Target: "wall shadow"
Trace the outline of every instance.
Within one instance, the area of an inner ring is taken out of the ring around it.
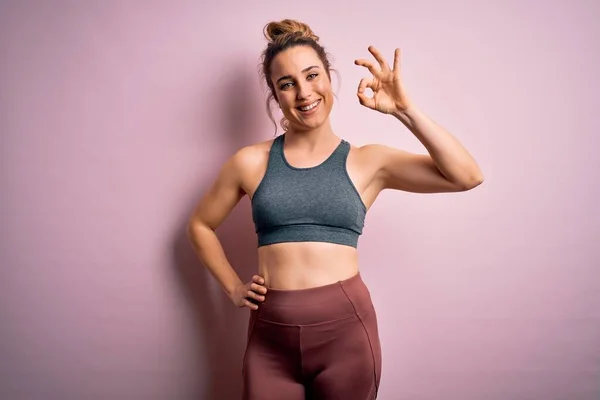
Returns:
[[[186,235],[187,220],[197,202],[213,182],[200,182],[198,190],[190,194],[189,206],[183,211],[172,244],[175,274],[193,314],[198,341],[194,350],[198,368],[199,380],[209,385],[194,388],[194,393],[199,393],[199,398],[209,400],[241,399],[241,370],[246,341],[246,335],[250,310],[234,306],[221,289],[209,271],[197,257]],[[217,151],[224,155],[222,162],[243,146],[265,139],[265,135],[258,134],[262,128],[257,113],[262,111],[259,105],[264,103],[263,98],[256,88],[257,74],[245,66],[241,66],[221,75],[229,78],[217,82],[213,92],[222,95],[210,97],[224,99],[216,103],[197,128],[201,131],[211,130],[209,143],[219,143],[220,149],[203,147],[200,153],[208,155]],[[246,283],[257,270],[257,241],[248,198],[244,197],[216,232],[223,246],[228,259],[242,280]],[[204,171],[203,176],[215,178],[222,165],[211,165],[209,171]],[[229,65],[237,65],[234,59]]]

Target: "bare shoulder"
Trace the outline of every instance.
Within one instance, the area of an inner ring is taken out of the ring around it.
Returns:
[[[230,161],[239,179],[241,187],[245,193],[251,196],[266,172],[270,149],[274,139],[269,140],[260,142],[240,148],[231,158]]]
[[[268,141],[242,147],[226,160],[214,182],[197,205],[191,218],[191,223],[207,225],[215,230],[242,197],[252,186],[263,165],[266,168],[270,146]]]
[[[231,160],[235,166],[243,170],[258,168],[268,160],[269,151],[273,141],[273,139],[261,142],[242,147],[236,153],[232,156]]]
[[[270,150],[273,140],[274,139],[264,141],[242,147],[232,156],[230,160],[232,164],[239,173],[243,175],[248,173],[253,174],[263,169],[266,169]]]

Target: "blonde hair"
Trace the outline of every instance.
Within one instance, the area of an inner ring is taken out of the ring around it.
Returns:
[[[319,38],[308,25],[297,20],[285,19],[280,21],[273,21],[267,24],[264,28],[264,35],[267,40],[272,43],[285,41],[287,39],[291,36],[297,36],[311,39],[316,42],[318,42]]]
[[[267,46],[262,54],[262,58],[261,73],[266,82],[270,92],[266,103],[268,115],[275,127],[277,133],[277,127],[270,106],[271,101],[277,101],[276,91],[271,78],[271,64],[276,55],[285,50],[297,46],[308,46],[314,49],[321,60],[328,76],[331,82],[331,63],[329,59],[329,55],[319,43],[319,38],[307,24],[293,19],[286,19],[279,21],[273,21],[268,23],[263,30],[264,35],[268,42]],[[280,121],[280,125],[285,132],[289,127],[289,122],[284,116]]]

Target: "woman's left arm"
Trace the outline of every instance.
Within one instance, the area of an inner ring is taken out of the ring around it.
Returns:
[[[357,94],[360,102],[363,106],[393,116],[403,123],[427,149],[428,155],[416,154],[382,145],[369,145],[361,147],[368,158],[379,164],[379,173],[382,183],[382,188],[393,188],[416,192],[442,192],[470,190],[483,182],[483,175],[476,162],[466,149],[455,137],[426,115],[409,100],[402,85],[400,73],[400,50],[396,48],[393,69],[390,69],[384,58],[378,50],[371,46],[368,48],[380,65],[378,69],[370,60],[359,59],[354,63],[367,67],[374,77],[361,79]],[[367,87],[373,89],[373,97],[369,98],[363,93]]]

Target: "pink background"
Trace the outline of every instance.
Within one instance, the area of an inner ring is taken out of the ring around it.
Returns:
[[[458,137],[478,160],[486,179],[483,185],[467,193],[424,195],[385,191],[370,212],[359,245],[363,275],[378,311],[384,359],[380,398],[388,400],[598,400],[600,393],[600,215],[597,211],[600,179],[598,98],[600,65],[597,1],[514,2],[438,1],[361,3],[309,1],[129,2],[115,1],[2,1],[0,8],[0,154],[1,158],[0,251],[0,399],[238,399],[248,311],[233,306],[194,255],[183,230],[192,209],[226,158],[242,146],[274,136],[264,108],[264,95],[257,71],[263,45],[262,28],[270,19],[297,18],[310,24],[331,54],[342,79],[333,78],[338,100],[331,116],[336,133],[357,145],[378,142],[422,153],[425,149],[398,121],[360,106],[354,93],[359,80],[369,72],[352,64],[355,58],[368,57],[367,46],[373,43],[392,59],[394,47],[401,47],[404,84],[416,105]],[[218,232],[237,271],[247,280],[256,269],[256,239],[246,198]]]

